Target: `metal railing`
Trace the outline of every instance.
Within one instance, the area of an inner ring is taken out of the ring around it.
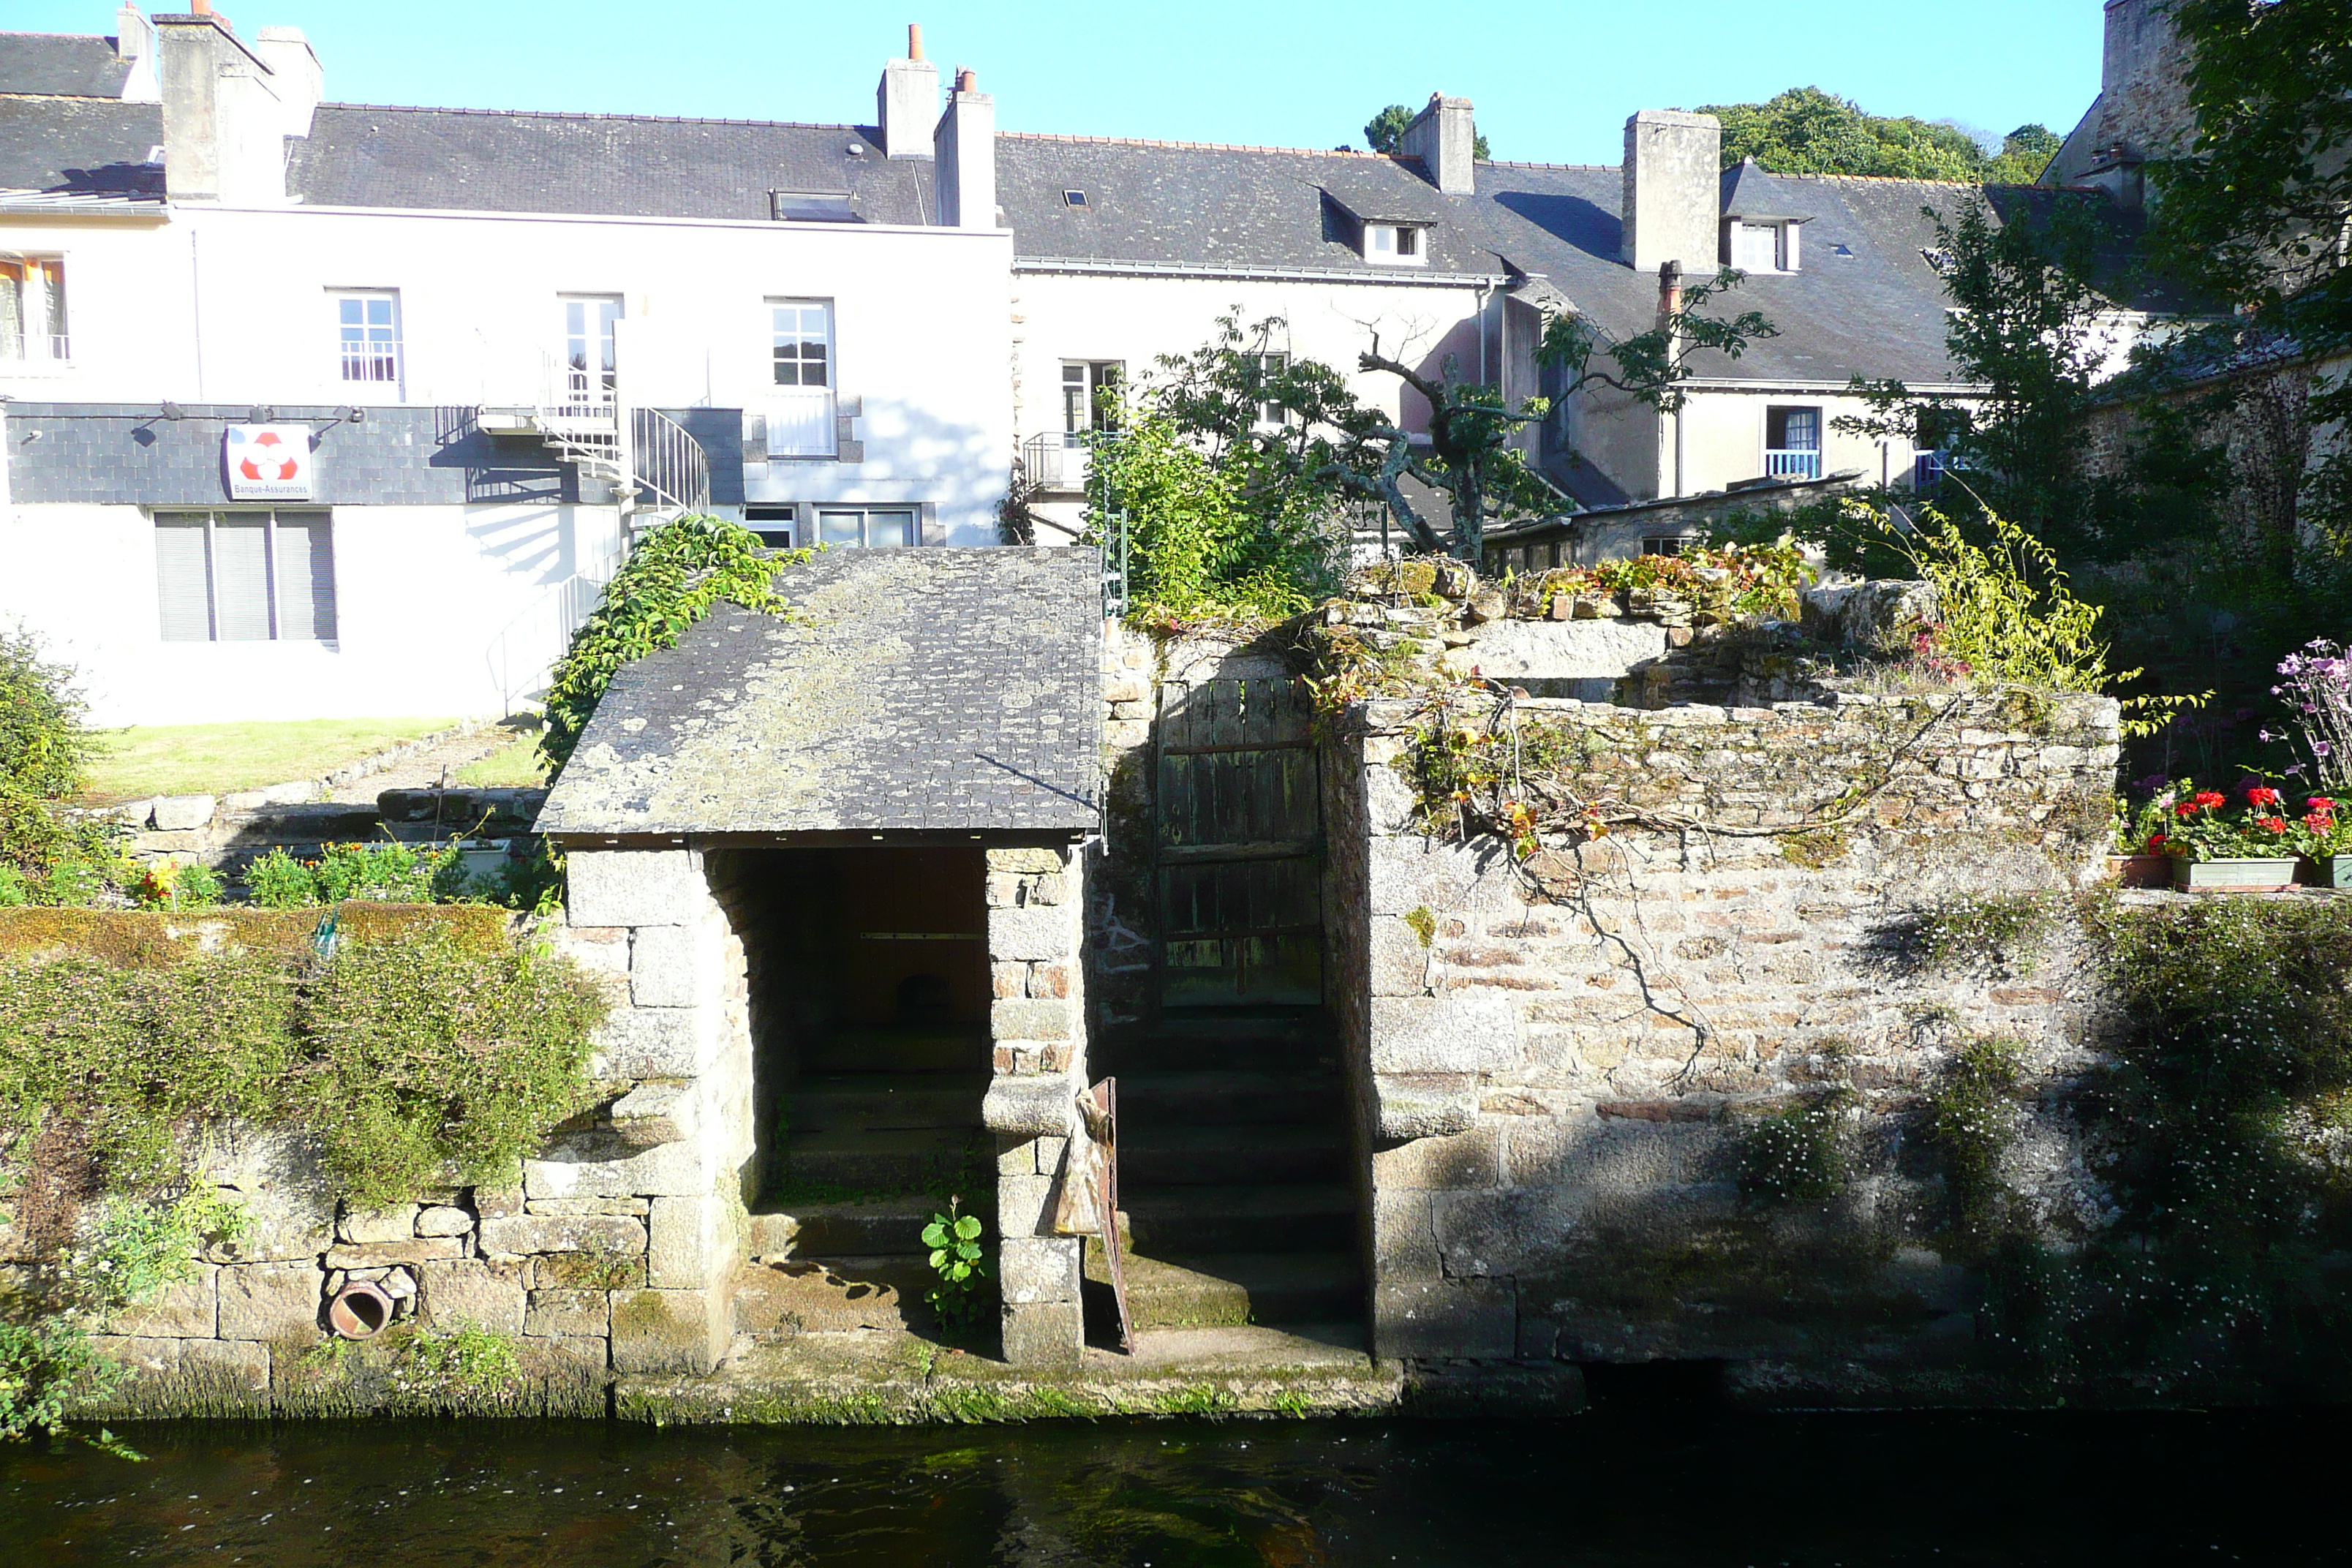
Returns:
[[[38,363],[63,363],[71,360],[69,336],[63,333],[0,333],[0,361],[14,361]]]
[[[1085,488],[1088,453],[1086,444],[1072,445],[1065,433],[1056,431],[1034,434],[1023,444],[1022,456],[1024,471],[1030,482],[1046,489],[1076,491]]]
[[[486,648],[486,662],[506,713],[514,712],[518,700],[544,689],[574,634],[597,607],[623,557],[619,548],[604,550],[571,575],[550,586],[502,627]]]
[[[1768,449],[1765,454],[1767,477],[1813,479],[1822,478],[1822,453],[1817,448],[1794,448],[1790,449]]]
[[[346,382],[388,384],[399,383],[402,346],[397,340],[389,342],[345,343],[341,352],[341,379]]]
[[[689,431],[656,409],[640,407],[631,410],[630,468],[633,478],[651,500],[653,509],[693,513],[707,510],[709,504],[709,475],[707,456]]]
[[[1129,606],[1129,514],[1123,507],[1109,513],[1109,524],[1100,546],[1102,608],[1105,619],[1123,617]]]

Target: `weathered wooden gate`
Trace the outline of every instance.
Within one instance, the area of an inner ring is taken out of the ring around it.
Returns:
[[[1309,689],[1295,678],[1265,678],[1160,685],[1157,771],[1155,852],[1163,952],[1162,1003],[1176,1006],[1318,1004],[1321,998],[1320,838],[1319,793]]]

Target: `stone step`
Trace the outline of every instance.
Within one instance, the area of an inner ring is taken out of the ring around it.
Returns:
[[[1356,1201],[1352,1186],[1337,1182],[1282,1184],[1202,1184],[1150,1188],[1121,1184],[1121,1206],[1129,1217],[1136,1245],[1145,1255],[1164,1256],[1238,1252],[1283,1254],[1342,1249],[1356,1246]]]
[[[985,1029],[967,1026],[951,1028],[859,1027],[836,1030],[805,1044],[794,1053],[803,1073],[957,1071],[986,1073],[991,1070],[992,1047]]]
[[[1325,1251],[1276,1254],[1182,1255],[1156,1258],[1130,1255],[1121,1259],[1131,1320],[1138,1328],[1236,1326],[1250,1323],[1332,1321],[1361,1317],[1364,1291],[1360,1267],[1352,1251]],[[1088,1238],[1084,1272],[1087,1279],[1107,1289],[1109,1279],[1107,1259],[1098,1241]]]
[[[1343,1118],[1342,1079],[1336,1071],[1301,1068],[1202,1070],[1153,1070],[1119,1074],[1118,1095],[1123,1131],[1143,1126],[1317,1122],[1334,1124]]]
[[[842,1256],[926,1256],[929,1250],[921,1239],[921,1229],[948,1205],[945,1195],[920,1194],[867,1201],[797,1204],[753,1214],[751,1218],[754,1254],[798,1258]],[[979,1215],[993,1236],[995,1205],[993,1187],[985,1184],[980,1192],[962,1194],[961,1211]]]
[[[965,1193],[993,1188],[992,1150],[984,1133],[961,1128],[876,1131],[836,1130],[791,1133],[786,1138],[783,1187],[823,1184],[878,1196],[912,1193]]]
[[[833,1073],[804,1075],[787,1094],[787,1124],[794,1132],[855,1128],[883,1130],[955,1128],[977,1129],[982,1125],[981,1110],[990,1079],[984,1072],[904,1072],[897,1073]]]
[[[1118,1154],[1121,1181],[1150,1187],[1222,1183],[1242,1170],[1265,1182],[1327,1182],[1346,1180],[1349,1170],[1348,1136],[1339,1125],[1319,1121],[1297,1123],[1157,1125],[1148,1120],[1121,1128]]]
[[[927,1329],[934,1326],[933,1315],[922,1298],[932,1277],[925,1259],[893,1256],[879,1258],[854,1256],[792,1261],[782,1265],[748,1265],[732,1281],[735,1331],[762,1341],[809,1333]]]

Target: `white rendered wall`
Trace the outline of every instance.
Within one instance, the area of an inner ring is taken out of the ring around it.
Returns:
[[[620,295],[625,308],[618,351],[624,401],[635,405],[742,407],[756,414],[772,387],[768,299],[830,300],[835,306],[835,394],[863,402],[864,461],[774,463],[751,500],[933,502],[951,544],[992,542],[1013,441],[1007,397],[1009,233],[876,226],[421,214],[347,210],[178,207],[168,223],[5,223],[0,247],[64,257],[73,353],[69,368],[0,376],[0,394],[43,402],[526,405],[539,401],[546,357],[562,350],[562,293]],[[399,385],[341,381],[331,293],[345,289],[399,291],[404,374]]]
[[[561,654],[559,626],[544,610],[551,585],[616,542],[617,517],[612,509],[533,502],[505,505],[332,508],[339,637],[334,641],[164,642],[160,634],[153,523],[144,509],[131,506],[16,505],[0,521],[0,625],[21,625],[43,637],[51,655],[76,667],[99,726],[364,717],[499,716],[512,695],[506,688]]]
[[[1160,355],[1187,355],[1213,341],[1221,316],[1233,315],[1246,328],[1268,317],[1282,317],[1287,326],[1265,344],[1266,350],[1324,363],[1343,373],[1359,402],[1400,415],[1406,429],[1425,429],[1428,410],[1423,399],[1392,375],[1357,371],[1357,359],[1379,335],[1381,352],[1435,378],[1451,353],[1464,380],[1481,380],[1481,303],[1486,300],[1484,378],[1499,377],[1504,358],[1500,310],[1493,307],[1493,294],[1475,287],[1329,280],[1270,281],[1114,274],[1020,272],[1013,276],[1013,340],[1018,439],[1064,431],[1060,366],[1066,361],[1122,361],[1132,386],[1147,386],[1163,375],[1156,363]],[[1051,523],[1075,531],[1083,509],[1076,502],[1052,502],[1039,509]]]

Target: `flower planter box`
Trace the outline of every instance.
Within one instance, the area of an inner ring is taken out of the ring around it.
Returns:
[[[2142,854],[2138,855],[2109,855],[2106,859],[2107,873],[2126,888],[2159,888],[2171,886],[2174,879],[2174,857]]]
[[[2316,859],[2305,858],[2301,864],[2305,874],[2304,879],[2309,886],[2340,889],[2352,889],[2352,855],[2338,855]]]
[[[2201,891],[2270,890],[2292,886],[2296,861],[2291,858],[2218,859],[2199,861],[2183,858],[2174,860],[2175,885],[2182,889]]]

